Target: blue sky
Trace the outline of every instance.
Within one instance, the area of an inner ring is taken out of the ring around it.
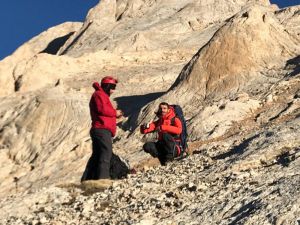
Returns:
[[[0,0],[0,20],[2,24],[1,28],[0,43],[0,60],[9,55],[17,48],[25,42],[42,32],[51,27],[67,21],[83,21],[89,9],[96,5],[100,0]],[[292,5],[300,5],[300,0],[271,0],[272,3],[276,3],[281,7]]]
[[[0,0],[0,19],[1,23],[0,48],[0,60],[9,55],[17,48],[25,42],[29,40],[33,37],[44,31],[50,27],[60,24],[67,21],[83,21],[89,9],[95,6],[100,0]]]

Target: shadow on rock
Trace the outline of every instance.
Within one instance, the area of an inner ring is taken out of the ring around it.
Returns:
[[[218,160],[227,158],[232,156],[236,154],[238,154],[240,155],[244,153],[246,149],[252,141],[258,137],[259,137],[259,134],[257,134],[245,140],[240,144],[239,145],[234,147],[231,151],[221,154],[212,158],[215,160]]]
[[[229,223],[230,225],[239,224],[243,224],[244,221],[243,220],[248,217],[252,214],[254,214],[255,211],[259,210],[262,206],[261,199],[256,199],[258,200],[254,200],[243,206],[231,215],[231,217],[236,218],[230,223]]]
[[[39,53],[46,53],[54,55],[57,54],[57,53],[59,50],[66,42],[74,33],[75,32],[70,32],[70,33],[64,36],[60,37],[57,38],[50,42],[46,48],[42,51]]]
[[[122,110],[124,112],[124,116],[129,118],[127,122],[127,123],[122,125],[122,128],[126,130],[131,130],[131,131],[136,128],[137,124],[137,119],[140,112],[143,107],[152,101],[162,96],[165,92],[158,92],[156,93],[152,93],[144,95],[136,95],[130,96],[118,97],[114,99],[117,103],[118,104],[118,108]]]
[[[289,67],[293,68],[293,71],[289,74],[287,75],[291,77],[292,76],[297,76],[295,75],[300,74],[300,56],[298,56],[296,57],[291,59],[287,61],[286,66],[286,68],[290,68]]]

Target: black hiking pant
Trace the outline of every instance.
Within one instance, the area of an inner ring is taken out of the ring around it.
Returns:
[[[163,165],[167,164],[165,163],[172,160],[177,156],[176,144],[175,140],[173,136],[167,133],[164,133],[162,136],[162,140],[160,140],[156,142],[148,142],[143,145],[143,147],[144,151],[148,153],[153,157],[158,158],[162,166]]]
[[[112,155],[112,139],[111,132],[105,129],[97,129],[93,128],[90,130],[90,134],[92,141],[92,154],[88,162],[85,170],[82,176],[81,181],[90,180],[105,179],[109,179],[110,177],[110,162]]]

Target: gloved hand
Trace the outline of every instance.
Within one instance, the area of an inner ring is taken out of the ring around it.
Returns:
[[[143,129],[146,130],[144,129],[149,129],[150,127],[150,123],[144,123],[142,126]]]
[[[150,127],[150,124],[148,123],[144,123],[146,124],[142,124],[140,127],[140,132],[143,134],[146,132],[144,131]]]

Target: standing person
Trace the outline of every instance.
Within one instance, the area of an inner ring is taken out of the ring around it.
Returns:
[[[174,108],[167,103],[162,101],[159,105],[158,113],[157,111],[156,115],[158,116],[158,120],[149,124],[145,124],[141,126],[141,133],[144,134],[157,131],[158,133],[158,142],[149,142],[145,143],[143,147],[144,151],[150,154],[150,155],[159,159],[161,164],[164,165],[168,161],[172,160],[180,154],[180,136],[182,132],[182,124],[179,118],[176,117],[174,110]]]
[[[123,115],[122,111],[114,109],[112,105],[109,97],[114,91],[118,82],[117,79],[110,76],[105,76],[101,81],[101,87],[98,82],[94,82],[93,85],[95,91],[92,95],[89,105],[91,118],[92,122],[92,126],[90,131],[90,135],[92,140],[92,154],[88,162],[85,170],[82,176],[81,181],[89,180],[106,179],[110,179],[110,162],[112,155],[112,137],[114,137],[116,133],[116,119]]]

